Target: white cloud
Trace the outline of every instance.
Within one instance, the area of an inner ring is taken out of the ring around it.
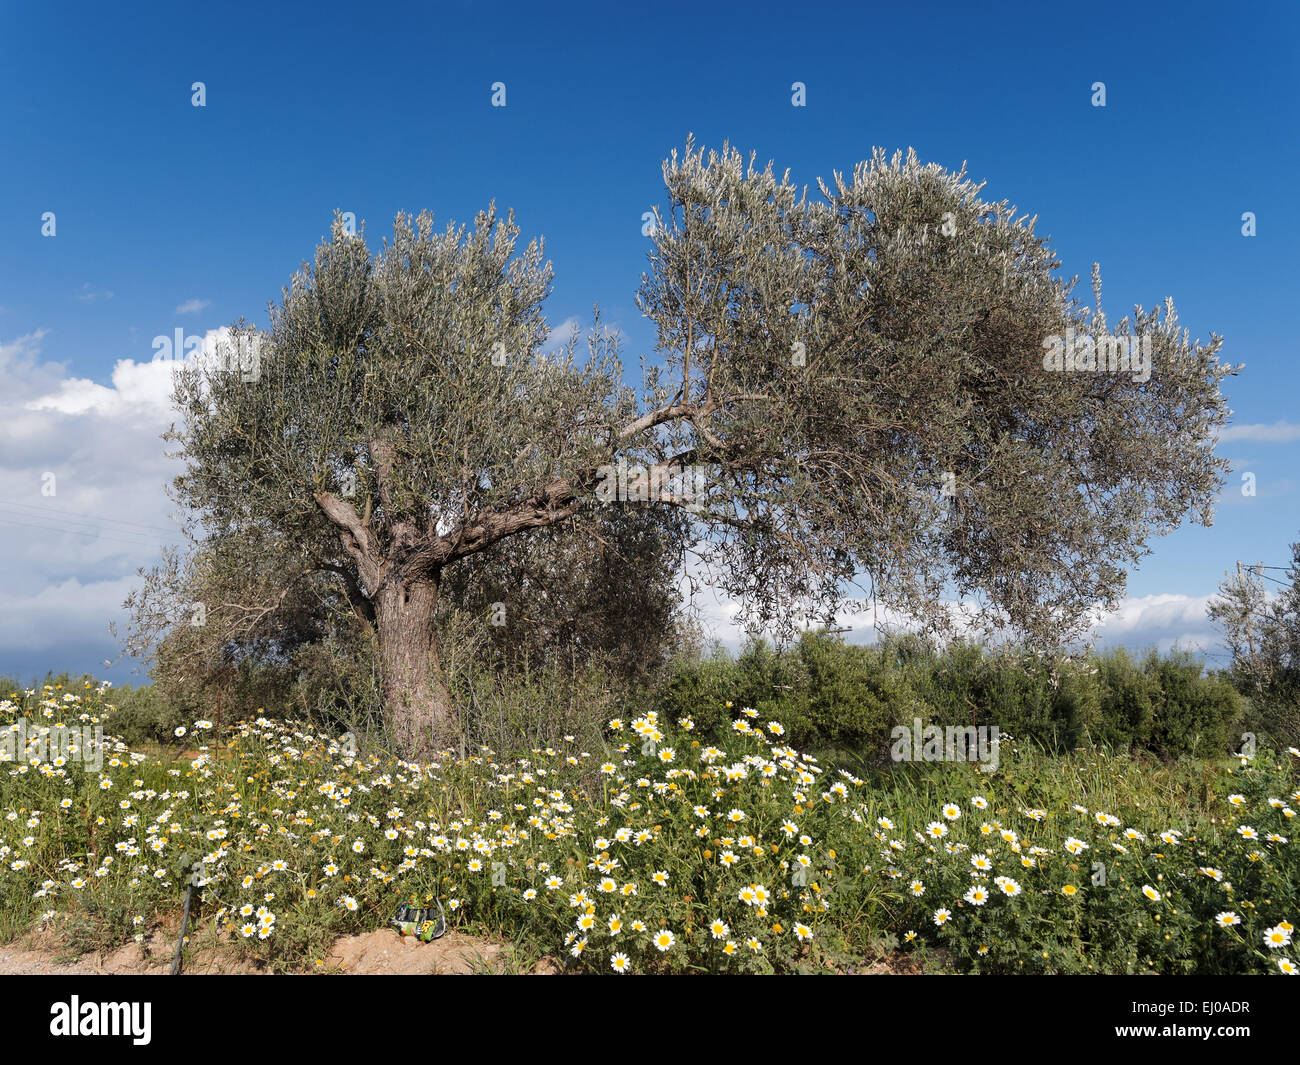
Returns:
[[[1270,424],[1248,424],[1228,426],[1221,431],[1218,438],[1220,442],[1247,441],[1266,443],[1287,443],[1300,440],[1300,424],[1289,423],[1283,419]]]
[[[114,294],[112,291],[102,290],[94,290],[90,283],[86,281],[78,295],[78,299],[84,302],[93,302],[99,299],[112,299]]]
[[[128,359],[116,363],[111,376],[111,386],[101,385],[88,379],[72,378],[61,381],[57,389],[26,402],[26,410],[49,411],[69,415],[97,414],[118,417],[133,408],[142,406],[154,410],[168,407],[176,363],[165,361],[138,364]]]
[[[174,313],[178,315],[191,314],[199,313],[210,305],[210,301],[195,298],[186,301],[177,306]]]
[[[193,365],[214,360],[220,347],[228,342],[230,335],[228,326],[204,333],[201,348],[182,361],[158,357],[151,361],[138,363],[130,359],[118,360],[111,374],[111,386],[101,385],[87,379],[70,378],[59,381],[57,388],[26,402],[26,409],[76,415],[92,413],[115,417],[132,417],[159,420],[164,430],[172,407],[173,379],[175,370],[182,365]]]
[[[13,364],[28,370],[34,367],[40,348],[40,342],[50,331],[42,328],[18,338],[8,343],[0,343],[0,371]]]
[[[1205,619],[1210,595],[1195,597],[1177,594],[1158,594],[1123,600],[1116,611],[1100,615],[1096,628],[1099,634],[1112,639],[1138,632],[1146,632],[1155,629],[1165,630],[1198,624]]]
[[[102,644],[107,648],[102,657],[111,658],[111,641],[107,629],[108,619],[117,617],[122,603],[137,581],[133,575],[85,581],[72,577],[36,588],[24,594],[13,595],[0,590],[0,644],[10,656],[16,651],[45,652],[41,657],[54,663],[60,648],[71,645]]]
[[[59,651],[94,648],[82,667],[117,655],[106,628],[110,619],[122,620],[120,607],[140,568],[156,565],[162,545],[181,539],[163,487],[178,473],[178,464],[164,457],[168,445],[159,438],[173,419],[169,399],[173,364],[118,361],[107,384],[69,376],[63,364],[41,359],[44,330],[0,343],[0,552],[6,560],[4,581],[0,583],[0,649],[11,664],[19,656],[33,668],[60,667]]]
[[[549,335],[539,350],[544,355],[550,355],[563,350],[569,339],[574,329],[580,329],[581,323],[577,317],[569,317],[557,325],[550,327]]]
[[[1176,648],[1198,653],[1205,652],[1211,653],[1222,649],[1224,637],[1220,627],[1207,617],[1208,603],[1217,593],[1204,595],[1162,594],[1124,599],[1116,611],[1102,617],[1094,629],[1099,648],[1118,647],[1139,650],[1154,647],[1163,654]]]
[[[1196,651],[1212,651],[1222,645],[1222,632],[1208,618],[1206,611],[1213,594],[1198,596],[1169,593],[1125,598],[1113,612],[1097,612],[1090,634],[1099,648],[1118,647],[1139,650],[1154,646],[1164,653],[1176,647]],[[715,638],[733,652],[744,645],[747,636],[736,621],[740,605],[704,585],[697,591],[694,603],[707,636]],[[860,613],[845,613],[838,619],[841,627],[851,628],[844,636],[849,643],[873,643],[886,631],[916,631],[917,626],[904,615],[885,609],[869,609]],[[970,612],[970,604],[951,601],[944,604],[960,631],[973,632],[962,620]]]

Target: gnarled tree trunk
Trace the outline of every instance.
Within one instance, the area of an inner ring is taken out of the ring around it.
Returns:
[[[444,679],[438,653],[434,617],[440,588],[437,578],[403,579],[394,577],[384,582],[374,597],[375,617],[386,717],[392,724],[400,752],[409,759],[425,758],[436,749],[453,745],[459,732],[456,711]]]

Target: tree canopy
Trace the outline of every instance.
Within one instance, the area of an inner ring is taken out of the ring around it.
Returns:
[[[1215,435],[1227,418],[1219,337],[1202,346],[1179,327],[1172,302],[1108,323],[1095,273],[1096,308],[1079,305],[1035,222],[1005,202],[987,203],[962,172],[883,152],[810,191],[728,147],[708,153],[690,141],[663,164],[666,201],[657,211],[637,304],[658,332],[640,391],[624,383],[619,336],[595,324],[580,362],[576,335],[560,353],[543,354],[551,273],[540,239],[517,251],[519,227],[489,207],[472,225],[435,231],[431,215],[401,216],[379,252],[337,223],[273,308],[257,381],[194,366],[176,374],[184,471],[174,488],[210,542],[331,575],[359,621],[377,633],[388,710],[408,753],[419,753],[457,727],[441,674],[432,616],[453,566],[510,538],[592,522],[605,505],[613,463],[642,469],[664,535],[696,554],[718,590],[742,603],[743,618],[791,627],[795,608],[826,617],[852,603],[863,581],[870,600],[940,628],[952,624],[951,598],[968,600],[975,624],[1012,628],[1032,641],[1058,643],[1085,628],[1090,610],[1122,596],[1127,568],[1188,514],[1206,523],[1228,464],[1213,455]],[[1115,358],[1116,339],[1149,357],[1146,374]]]
[[[1239,690],[1251,700],[1254,721],[1277,742],[1300,746],[1300,541],[1291,545],[1292,556],[1284,580],[1265,574],[1263,565],[1240,567],[1221,582],[1218,595],[1210,601],[1208,615],[1223,626],[1227,646],[1232,656],[1231,675]],[[1270,595],[1266,578],[1279,586]]]

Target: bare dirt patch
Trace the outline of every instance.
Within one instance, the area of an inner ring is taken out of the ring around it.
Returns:
[[[390,930],[377,931],[342,938],[336,942],[322,969],[327,971],[358,975],[467,974],[515,971],[509,945],[452,932],[427,944],[410,937],[400,937]],[[539,974],[555,970],[544,961],[530,971]]]
[[[29,933],[14,943],[0,947],[0,975],[167,975],[170,971],[178,930],[155,929],[141,944],[132,943],[109,951],[88,953],[69,961],[61,960],[68,951],[62,937],[54,930],[47,928]],[[259,970],[219,947],[197,952],[185,961],[183,972],[197,974],[253,973]]]
[[[384,929],[338,939],[323,963],[312,971],[345,975],[458,975],[500,973],[555,974],[560,969],[548,959],[531,966],[518,963],[509,944],[451,932],[427,945]],[[74,960],[61,960],[68,951],[60,933],[48,927],[29,933],[10,945],[0,946],[0,975],[167,975],[170,971],[179,925],[178,917],[175,928],[155,930],[143,943],[126,945],[111,951],[85,954]],[[266,971],[218,946],[196,948],[184,961],[182,975],[237,974],[262,974]]]

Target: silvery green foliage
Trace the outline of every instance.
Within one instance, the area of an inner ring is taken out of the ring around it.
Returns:
[[[361,234],[349,237],[340,224],[284,292],[264,348],[262,381],[252,388],[195,371],[178,376],[178,403],[188,418],[185,454],[198,458],[178,483],[189,502],[220,526],[247,524],[274,528],[323,557],[354,555],[340,550],[338,524],[323,512],[317,496],[332,496],[375,541],[375,559],[389,552],[405,559],[479,514],[516,503],[566,471],[585,468],[609,440],[605,421],[631,409],[617,382],[620,374],[611,337],[597,334],[586,366],[578,368],[570,349],[542,360],[537,352],[548,333],[540,307],[552,280],[538,241],[514,257],[517,227],[490,211],[480,214],[471,233],[462,228],[434,234],[430,216],[398,217],[391,243],[372,255]],[[376,591],[383,567],[362,565],[355,575],[366,594]],[[507,352],[504,366],[493,364],[492,349],[499,342]],[[412,567],[442,564],[451,558],[412,559]]]
[[[1227,575],[1219,587],[1219,593],[1208,605],[1209,617],[1223,626],[1226,643],[1232,657],[1231,674],[1239,690],[1250,699],[1253,719],[1259,722],[1273,741],[1289,746],[1300,745],[1300,542],[1291,544],[1292,557],[1283,579],[1275,576],[1267,583],[1265,569],[1274,567],[1252,566]]]
[[[673,424],[673,446],[720,467],[711,495],[715,535],[702,548],[719,565],[726,587],[763,618],[779,617],[791,598],[833,609],[853,575],[864,574],[873,600],[945,626],[951,616],[939,606],[944,593],[969,599],[980,621],[1053,643],[1081,629],[1093,604],[1112,604],[1124,593],[1125,567],[1141,557],[1151,534],[1168,531],[1190,512],[1206,523],[1227,464],[1212,453],[1215,432],[1229,414],[1218,384],[1233,368],[1218,364],[1219,337],[1204,347],[1179,330],[1172,302],[1119,323],[1116,333],[1152,333],[1155,365],[1152,379],[1141,386],[1125,375],[1045,373],[1042,365],[1044,337],[1103,326],[1054,275],[1059,263],[1028,220],[1004,202],[989,204],[963,174],[884,152],[819,186],[819,199],[728,149],[707,155],[689,144],[664,165],[670,207],[658,215],[650,273],[643,278],[639,304],[658,326],[659,344],[689,415]],[[943,496],[944,474],[954,474],[955,495]],[[800,341],[808,353],[800,366],[790,355]]]
[[[663,165],[668,204],[658,211],[637,302],[657,328],[659,365],[645,365],[642,396],[623,386],[617,336],[595,325],[580,363],[576,335],[560,354],[541,357],[551,273],[539,241],[517,253],[518,226],[489,209],[466,228],[435,232],[430,215],[398,216],[392,238],[377,252],[338,222],[274,307],[256,384],[191,368],[176,379],[186,471],[175,484],[201,530],[249,572],[325,573],[341,587],[358,619],[376,628],[387,675],[440,669],[425,635],[445,568],[513,537],[580,521],[596,512],[600,470],[613,462],[704,466],[711,472],[703,501],[663,493],[647,504],[673,513],[669,529],[744,606],[743,618],[792,625],[794,608],[831,615],[864,577],[871,600],[942,627],[952,621],[943,599],[965,597],[977,621],[1054,644],[1084,627],[1090,607],[1115,604],[1149,539],[1192,515],[1205,522],[1228,465],[1213,455],[1214,435],[1227,418],[1217,336],[1204,346],[1180,330],[1172,304],[1119,321],[1114,333],[1151,336],[1155,367],[1145,383],[1126,374],[1045,372],[1044,338],[1108,328],[1103,313],[1079,305],[1034,222],[1006,203],[986,203],[964,173],[881,152],[810,193],[729,148],[707,153],[689,141]]]

